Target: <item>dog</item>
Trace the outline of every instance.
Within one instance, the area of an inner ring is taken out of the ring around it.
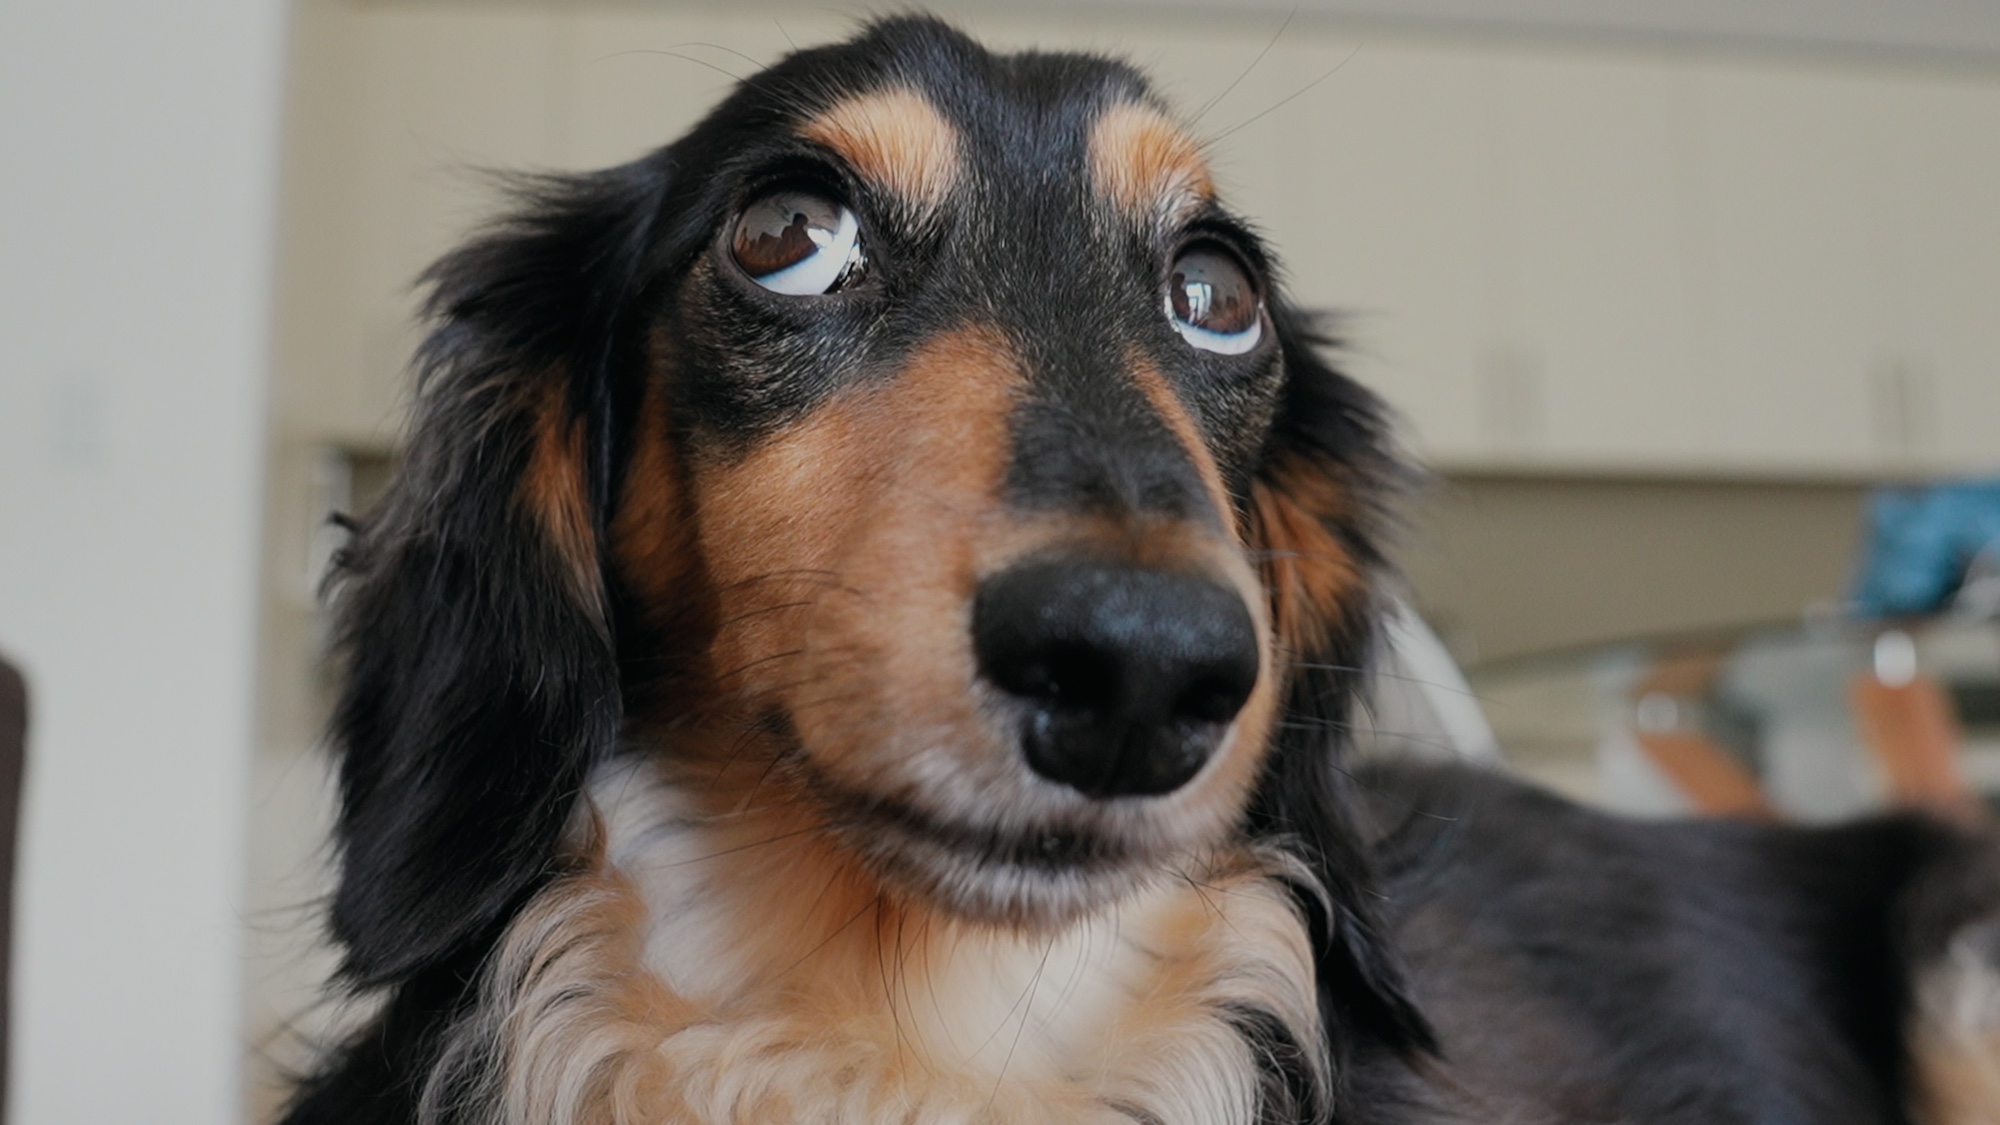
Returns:
[[[339,881],[327,911],[344,990],[375,1000],[373,1015],[301,1082],[285,1121],[510,1125],[959,1122],[1191,1125],[1485,1121],[1892,1121],[1965,1095],[1993,1034],[1989,1008],[1949,1022],[1990,961],[1995,882],[1980,833],[1908,815],[1837,830],[1625,825],[1476,772],[1347,765],[1341,749],[1373,653],[1393,500],[1407,481],[1377,400],[1330,365],[1317,323],[1284,299],[1271,252],[1218,198],[1202,149],[1132,68],[1093,55],[992,53],[932,18],[879,20],[849,42],[798,52],[747,80],[683,139],[622,168],[522,181],[518,210],[433,267],[412,436],[387,498],[355,528],[333,592],[346,678],[331,729],[340,764]]]

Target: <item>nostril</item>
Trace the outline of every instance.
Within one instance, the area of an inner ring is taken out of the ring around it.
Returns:
[[[1168,793],[1198,773],[1255,687],[1261,659],[1255,628],[1247,608],[1233,589],[1197,576],[1083,560],[1049,560],[1019,566],[982,582],[973,607],[973,640],[982,676],[1028,706],[1021,735],[1024,755],[1033,770],[1094,797]]]
[[[1226,678],[1219,676],[1202,677],[1189,686],[1174,703],[1173,714],[1178,718],[1197,722],[1224,723],[1231,721],[1241,709],[1254,687],[1254,668],[1249,683],[1244,683],[1238,678]]]
[[[1111,665],[1102,653],[1075,644],[1054,643],[1020,661],[998,661],[988,676],[1010,693],[1041,702],[1053,709],[1076,710],[1099,709],[1113,704],[1117,688]]]

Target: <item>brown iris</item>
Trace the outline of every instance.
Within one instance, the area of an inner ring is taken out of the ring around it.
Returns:
[[[1226,252],[1212,247],[1195,246],[1181,253],[1174,262],[1170,276],[1169,297],[1174,318],[1192,328],[1222,336],[1233,336],[1250,331],[1260,321],[1260,304],[1256,288],[1242,267]]]
[[[731,247],[736,262],[753,278],[763,278],[806,261],[831,244],[840,226],[843,208],[828,199],[804,191],[779,191],[759,198],[746,207],[737,220]]]

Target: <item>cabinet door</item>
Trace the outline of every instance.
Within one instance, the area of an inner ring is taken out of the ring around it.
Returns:
[[[1353,374],[1386,397],[1405,423],[1406,436],[1424,457],[1462,463],[1485,455],[1475,379],[1488,307],[1486,206],[1492,166],[1488,114],[1497,72],[1490,53],[1372,41],[1355,53],[1327,51],[1291,76],[1309,82],[1337,64],[1339,68],[1299,101],[1310,101],[1303,111],[1286,114],[1273,142],[1283,194],[1273,205],[1272,236],[1284,256],[1296,298],[1311,306],[1339,310]]]
[[[1657,58],[1640,55],[1515,52],[1505,63],[1496,116],[1503,161],[1494,199],[1496,308],[1481,387],[1486,438],[1495,449],[1574,465],[1648,467],[1691,464],[1701,450],[1702,430],[1695,387],[1688,259],[1689,197],[1686,77]]]
[[[1882,111],[1874,117],[1871,144],[1882,189],[1892,299],[1886,304],[1888,356],[1880,375],[1884,432],[1912,466],[1955,472],[2000,472],[2000,85],[1990,80],[1904,79],[1884,89]]]
[[[1702,206],[1696,216],[1697,296],[1695,312],[1706,354],[1698,356],[1703,401],[1719,467],[1853,470],[1881,465],[1884,451],[1872,397],[1881,357],[1882,250],[1877,211],[1867,191],[1860,121],[1866,114],[1870,86],[1864,79],[1766,65],[1757,69],[1705,65],[1695,71],[1700,140],[1695,168]]]

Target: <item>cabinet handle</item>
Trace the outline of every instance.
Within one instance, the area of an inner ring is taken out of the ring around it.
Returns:
[[[1934,379],[1926,365],[1906,355],[1889,357],[1876,365],[1872,382],[1872,403],[1878,448],[1897,463],[1920,464],[1927,461],[1928,446],[1935,441],[1937,429]]]
[[[1543,364],[1536,348],[1520,344],[1493,345],[1481,359],[1478,382],[1478,416],[1481,433],[1488,445],[1498,451],[1521,452],[1534,450],[1543,443],[1546,416]]]

